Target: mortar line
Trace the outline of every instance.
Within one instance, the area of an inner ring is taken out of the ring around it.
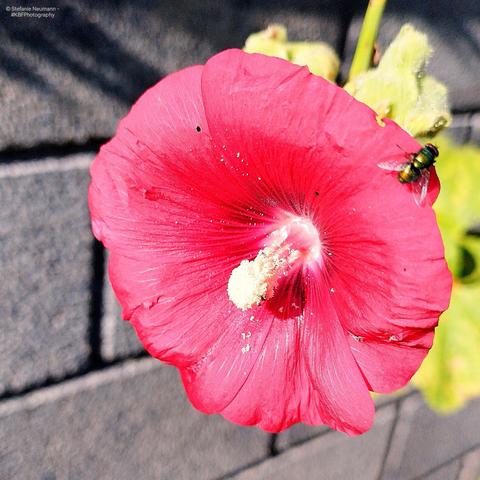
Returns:
[[[480,447],[480,443],[476,443],[476,444],[472,446],[458,454],[452,457],[438,465],[435,466],[420,475],[411,478],[411,480],[421,480],[444,467],[464,456]]]
[[[384,476],[388,457],[393,441],[397,424],[399,420],[400,416],[400,408],[401,404],[404,399],[400,399],[395,402],[395,416],[390,430],[382,460],[381,468],[378,475],[377,480],[382,480],[383,476]]]
[[[16,398],[20,398],[36,391],[61,384],[69,381],[78,379],[91,373],[109,369],[110,368],[129,360],[134,360],[151,357],[146,351],[141,351],[141,352],[131,355],[120,356],[110,361],[99,364],[94,367],[90,366],[86,363],[82,365],[74,372],[69,373],[60,377],[47,376],[41,381],[31,383],[25,387],[17,389],[6,389],[0,396],[0,403],[9,400]]]
[[[40,158],[57,157],[62,157],[75,154],[84,153],[95,153],[99,150],[100,146],[109,139],[106,137],[97,137],[88,139],[83,142],[77,142],[69,141],[61,143],[42,143],[32,146],[27,147],[15,146],[8,146],[0,150],[0,164],[5,164],[35,160]]]
[[[103,313],[103,303],[104,289],[105,251],[103,246],[98,240],[94,239],[92,246],[92,264],[90,288],[90,303],[89,320],[88,341],[90,348],[89,361],[89,366],[93,368],[97,367],[103,363],[101,352],[101,325]]]

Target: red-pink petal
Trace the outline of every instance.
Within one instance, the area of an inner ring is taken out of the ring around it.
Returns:
[[[420,338],[417,345],[403,343],[394,334],[386,341],[371,340],[367,338],[361,339],[352,335],[349,339],[350,347],[359,367],[366,379],[370,390],[380,393],[389,393],[404,386],[418,369],[428,352],[433,340],[433,332],[430,331]]]
[[[221,413],[227,418],[239,424],[257,425],[268,431],[278,432],[297,422],[315,425],[323,423],[349,434],[359,434],[369,429],[373,420],[374,407],[363,377],[352,354],[344,331],[341,326],[325,285],[321,279],[313,275],[307,282],[307,301],[303,317],[281,321],[274,321],[256,363],[241,390],[231,402]]]
[[[219,412],[231,421],[244,425],[257,425],[267,431],[278,432],[297,422],[301,421],[301,412],[302,398],[307,397],[310,387],[310,383],[300,368],[300,332],[296,321],[279,321],[274,318],[269,332],[252,368],[245,380],[242,387],[225,407]]]
[[[219,312],[226,312],[230,305],[223,286],[226,278],[217,280],[202,267],[190,265],[191,269],[187,272],[183,272],[173,266],[164,270],[159,268],[151,268],[145,263],[112,254],[109,260],[110,277],[118,298],[123,300],[128,299],[141,303],[127,314],[144,346],[151,355],[178,366],[186,366],[197,362],[224,331],[224,322],[226,318],[219,317]],[[189,284],[189,290],[180,290],[177,281],[178,277]],[[138,285],[138,293],[123,289]],[[228,277],[229,272],[225,272],[224,277]]]
[[[122,121],[116,136],[102,148],[91,168],[92,183],[88,194],[94,233],[112,252],[109,270],[113,286],[122,305],[125,318],[130,318],[134,310],[155,302],[169,288],[177,291],[173,298],[178,300],[189,293],[194,286],[201,285],[205,295],[217,286],[210,279],[223,275],[223,283],[238,262],[259,248],[253,232],[242,229],[246,217],[242,208],[249,198],[247,191],[233,192],[224,174],[229,175],[228,170],[220,170],[212,160],[212,151],[200,93],[200,77],[202,67],[193,67],[167,77],[145,93],[133,107],[128,116]],[[259,231],[257,237],[264,237],[263,232]],[[186,288],[178,288],[177,281]],[[226,226],[225,218],[232,220]],[[204,269],[207,261],[210,268]]]
[[[374,406],[365,382],[349,347],[345,330],[342,328],[329,291],[326,285],[318,286],[318,276],[313,275],[308,285],[307,295],[311,300],[307,302],[304,315],[305,325],[302,334],[304,338],[302,351],[309,374],[316,394],[312,399],[312,407],[307,410],[304,422],[315,426],[320,421],[334,428],[349,434],[356,434],[365,432],[371,427],[374,415]],[[313,283],[317,277],[317,284]]]
[[[202,78],[202,89],[207,119],[213,141],[224,149],[224,155],[237,165],[236,156],[255,163],[255,154],[260,151],[283,148],[305,149],[303,162],[298,158],[298,166],[314,160],[329,173],[334,173],[335,165],[355,167],[359,176],[368,179],[372,173],[385,180],[385,171],[378,168],[377,164],[386,160],[404,160],[408,152],[416,152],[421,146],[417,141],[389,119],[385,119],[385,127],[378,125],[375,112],[365,105],[357,101],[342,89],[320,77],[310,74],[306,67],[300,67],[283,60],[256,54],[248,54],[232,49],[223,52],[211,58],[204,67]],[[392,177],[390,184],[396,183],[396,196],[411,197],[409,186],[402,185]],[[429,191],[429,203],[433,202],[438,192],[438,178],[433,173]],[[350,175],[347,179],[354,185],[357,177]],[[270,158],[270,164],[274,165],[275,158]],[[288,175],[283,182],[291,180]],[[311,160],[312,150],[316,150]],[[386,190],[389,184],[384,181]]]
[[[293,208],[304,203],[309,203],[308,215],[314,218],[330,256],[328,277],[333,294],[332,298],[344,328],[353,335],[370,337],[384,341],[393,336],[404,339],[404,346],[417,347],[408,340],[436,327],[440,313],[447,308],[451,285],[451,278],[444,259],[443,246],[433,211],[427,207],[419,208],[414,201],[410,186],[399,183],[395,176],[377,167],[378,163],[386,159],[404,159],[407,152],[416,152],[421,146],[392,121],[386,119],[386,127],[379,126],[372,110],[356,101],[345,92],[320,78],[308,74],[306,70],[283,61],[231,50],[212,58],[205,67],[202,83],[206,111],[213,140],[228,146],[227,151],[239,151],[242,157],[248,159],[251,175],[262,177],[266,184],[288,192],[290,202],[274,197],[281,208]],[[433,173],[429,191],[429,204],[437,197],[439,185],[437,177]],[[299,156],[298,166],[302,171],[295,176],[290,167]],[[412,371],[391,382],[402,383],[417,368],[412,366]],[[413,357],[418,358],[418,351],[412,350]],[[257,81],[250,81],[254,71]]]
[[[247,312],[241,312],[231,305],[225,316],[227,321],[222,322],[222,331],[216,342],[212,344],[197,363],[181,371],[184,384],[190,399],[194,406],[205,413],[220,413],[228,406],[243,387],[252,369],[256,364],[265,341],[269,334],[273,319],[272,315],[268,313],[262,308],[254,309]]]

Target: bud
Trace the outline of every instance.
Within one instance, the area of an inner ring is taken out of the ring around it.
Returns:
[[[250,35],[247,39],[245,44],[244,51],[248,53],[259,53],[288,60],[295,64],[308,67],[313,74],[321,76],[331,81],[334,81],[338,73],[340,61],[334,50],[328,44],[321,42],[288,42],[287,29],[281,25],[275,24],[269,26],[266,30]]]
[[[283,25],[273,24],[262,31],[252,34],[247,38],[243,50],[248,53],[260,53],[265,55],[272,56],[288,60],[288,53],[286,44],[287,40],[287,30]]]
[[[290,42],[288,45],[288,52],[290,61],[295,64],[308,66],[311,73],[321,76],[331,81],[335,80],[339,69],[340,61],[334,50],[328,44],[321,42]]]
[[[432,53],[426,35],[415,30],[411,25],[407,24],[402,28],[381,59],[377,68],[371,69],[356,76],[345,86],[346,90],[356,98],[368,105],[377,112],[380,118],[387,117],[395,121],[412,135],[418,138],[431,138],[451,123],[451,115],[448,107],[447,90],[443,84],[425,73],[425,66]]]

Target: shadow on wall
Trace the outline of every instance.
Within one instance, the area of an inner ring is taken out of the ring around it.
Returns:
[[[23,149],[46,144],[84,143],[89,140],[109,137],[113,134],[118,120],[141,93],[168,73],[193,64],[202,63],[213,54],[228,47],[241,47],[247,35],[273,21],[282,21],[289,27],[292,38],[321,38],[341,47],[349,17],[347,3],[330,0],[321,2],[308,1],[290,2],[222,0],[159,2],[145,0],[137,2],[118,1],[97,2],[82,0],[78,2],[60,2],[54,18],[43,19],[10,17],[6,9],[0,12],[4,27],[0,33],[0,59],[3,69],[0,73],[0,91],[2,95],[2,109],[0,113],[0,149],[10,148]]]
[[[181,0],[173,2],[138,1],[100,2],[81,0],[77,2],[61,1],[53,19],[20,18],[10,17],[6,11],[1,12],[4,28],[0,34],[0,58],[4,71],[0,73],[0,88],[3,106],[0,116],[0,148],[11,147],[23,148],[44,143],[84,142],[90,139],[112,136],[117,121],[140,94],[166,74],[189,65],[204,62],[208,57],[225,48],[242,46],[247,36],[273,22],[286,23],[291,39],[323,39],[350,58],[366,2],[323,0],[276,1],[272,0],[207,0],[200,2]],[[469,101],[480,102],[480,91],[474,91],[466,100],[465,93],[476,83],[475,66],[480,67],[480,3],[473,1],[453,2],[428,0],[420,3],[408,0],[400,2],[389,2],[379,40],[390,41],[404,22],[413,20],[420,27],[431,33],[434,46],[438,46],[438,54],[432,61],[432,70],[443,80],[459,86],[451,92],[461,110]],[[351,18],[358,20],[348,29]]]
[[[183,0],[179,2],[123,1],[90,2],[84,0],[75,3],[61,2],[55,19],[7,18],[0,56],[6,75],[44,91],[62,94],[56,73],[59,69],[70,72],[74,78],[87,83],[94,89],[128,104],[134,101],[144,89],[172,70],[192,63],[203,62],[212,53],[230,47],[240,47],[248,34],[263,28],[272,21],[285,21],[293,38],[326,38],[338,49],[343,43],[338,18],[346,24],[353,14],[362,14],[367,2],[341,1],[277,1],[243,0],[194,2]],[[450,48],[456,51],[464,51],[471,56],[480,56],[480,45],[478,36],[480,4],[473,1],[455,2],[455,13],[451,2],[431,0],[419,3],[408,0],[394,3],[387,8],[386,15],[408,16],[447,32]],[[172,55],[168,49],[183,49],[183,55]],[[45,71],[39,66],[43,61],[52,68]]]
[[[211,54],[229,47],[241,47],[247,35],[275,20],[291,23],[291,32],[315,38],[325,38],[325,27],[318,31],[314,27],[336,17],[346,9],[348,2],[328,2],[217,1],[195,2],[180,0],[181,2],[125,1],[61,3],[54,19],[28,19],[8,18],[3,40],[2,59],[7,75],[44,91],[62,94],[55,74],[57,70],[68,71],[78,80],[88,83],[90,87],[129,105],[147,87],[172,70],[194,63],[203,62]],[[339,28],[332,23],[326,36],[331,37],[332,31]],[[39,65],[44,62],[52,68],[45,70]],[[331,40],[338,41],[338,34]],[[306,16],[312,19],[305,22]]]

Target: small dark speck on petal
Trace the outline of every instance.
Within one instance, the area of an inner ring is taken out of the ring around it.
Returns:
[[[315,193],[315,196],[319,196],[319,192],[317,191],[313,192]]]
[[[199,132],[201,132],[201,128],[198,124],[196,127],[196,131]]]

